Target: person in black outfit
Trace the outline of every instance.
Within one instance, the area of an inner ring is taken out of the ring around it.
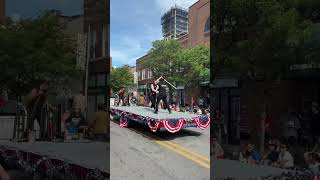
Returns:
[[[48,87],[48,82],[49,81],[45,80],[39,85],[39,87],[32,89],[29,99],[27,103],[28,118],[27,120],[28,132],[34,130],[34,120],[36,119],[40,127],[40,133],[42,137],[45,133],[44,121],[46,113],[46,110],[44,106],[47,102],[47,98],[48,94],[47,95]]]
[[[125,99],[124,96],[125,92],[125,88],[123,87],[122,86],[118,93],[119,99],[119,105],[120,103],[121,99],[123,104],[122,105],[126,104],[125,103]]]
[[[150,85],[150,94],[149,98],[152,104],[151,103],[151,108],[152,108],[156,109],[155,104],[156,104],[157,96],[159,90],[159,86],[158,84],[159,82],[162,78],[162,76],[156,80],[152,83]]]
[[[170,114],[171,114],[171,110],[169,105],[167,101],[166,85],[164,84],[160,84],[159,87],[158,95],[156,103],[155,112],[153,113],[157,114],[158,112],[158,107],[161,100],[163,101],[164,105],[164,107],[168,109],[169,113]]]

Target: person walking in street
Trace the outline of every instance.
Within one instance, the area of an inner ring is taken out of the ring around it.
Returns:
[[[155,104],[156,104],[157,96],[159,92],[159,88],[160,88],[158,84],[159,84],[159,82],[162,78],[162,76],[161,76],[152,83],[150,85],[150,93],[151,93],[149,97],[151,102],[151,108],[152,108],[156,109]]]
[[[171,110],[167,101],[167,94],[166,90],[167,86],[163,83],[160,85],[159,86],[159,91],[156,91],[157,95],[158,93],[156,104],[156,108],[154,113],[157,114],[158,112],[158,107],[161,100],[162,100],[163,104],[164,104],[164,108],[168,109],[169,113],[170,114],[171,114]],[[161,75],[161,77],[159,79],[163,77]]]

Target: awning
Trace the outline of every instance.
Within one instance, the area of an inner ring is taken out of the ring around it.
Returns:
[[[213,83],[213,86],[210,87],[214,88],[233,88],[238,87],[238,79],[234,78],[216,78]]]

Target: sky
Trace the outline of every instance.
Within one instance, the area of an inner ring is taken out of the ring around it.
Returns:
[[[62,11],[64,15],[74,15],[83,14],[83,0],[6,0],[6,16],[17,17],[23,17],[21,18],[30,17],[36,17],[40,10],[49,9],[53,9],[60,10]]]
[[[110,18],[111,22],[110,27],[110,52],[112,59],[112,66],[119,67],[127,64],[134,67],[136,60],[146,54],[151,47],[153,41],[162,39],[161,16],[171,8],[175,4],[184,8],[188,8],[198,0],[124,0],[110,0]]]

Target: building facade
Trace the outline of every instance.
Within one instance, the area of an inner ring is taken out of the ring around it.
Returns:
[[[0,20],[4,19],[6,14],[5,13],[5,8],[6,10],[5,5],[5,0],[0,0]]]
[[[187,34],[182,36],[177,39],[182,45],[183,47],[194,46],[202,44],[205,45],[210,46],[210,1],[208,0],[199,0],[191,6],[189,8],[188,28],[188,32]]]
[[[89,39],[90,52],[89,57],[89,66],[88,89],[88,108],[89,116],[95,111],[97,110],[97,106],[99,103],[108,104],[109,100],[108,96],[109,94],[109,77],[111,60],[109,52],[109,34],[110,30],[109,9],[109,3],[105,0],[84,0],[84,32],[88,33]]]
[[[168,38],[177,38],[187,33],[188,33],[188,12],[187,10],[182,8],[175,5],[174,7],[173,7],[161,17],[161,21],[163,37]]]
[[[78,35],[83,35],[84,33],[84,27],[83,29],[84,23],[84,17],[83,15],[79,15],[69,16],[59,15],[59,20],[63,27],[63,32],[67,34],[72,40],[73,42],[77,43],[77,41]],[[68,82],[69,96],[79,94],[81,90],[82,92],[84,89],[84,80],[85,76],[84,75],[76,78],[69,79]],[[74,50],[77,51],[77,48],[78,44],[76,44],[76,45]]]
[[[147,90],[147,84],[152,82],[153,80],[153,74],[151,70],[143,65],[143,62],[148,60],[149,54],[147,54],[141,57],[137,60],[136,61],[136,68],[138,84],[138,92],[141,94],[146,94]]]

